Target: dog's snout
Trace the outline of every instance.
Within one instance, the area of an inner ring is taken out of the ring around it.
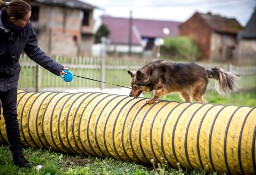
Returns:
[[[131,92],[130,92],[129,96],[132,97],[136,98],[137,97],[135,93],[133,91]]]

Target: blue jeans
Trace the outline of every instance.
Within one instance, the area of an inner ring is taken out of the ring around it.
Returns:
[[[0,91],[0,98],[2,105],[3,110],[3,114],[5,121],[7,135],[10,146],[11,147],[9,147],[13,154],[14,155],[18,155],[22,153],[22,143],[20,137],[19,124],[17,118],[17,87],[8,91],[3,91],[5,92]]]

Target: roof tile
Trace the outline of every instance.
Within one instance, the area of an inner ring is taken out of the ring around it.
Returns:
[[[200,14],[202,17],[210,27],[214,30],[218,32],[228,33],[232,33],[235,34],[243,30],[243,26],[241,26],[241,25],[236,19],[232,18],[228,18],[221,16],[217,15],[213,15],[210,13],[206,13],[208,14]]]
[[[178,24],[179,26],[180,22],[168,21],[151,20],[143,19],[139,19],[133,18],[131,21],[133,27],[132,40],[132,44],[135,45],[141,45],[142,43],[142,38],[163,38],[175,36],[179,34]],[[110,33],[109,40],[110,38],[111,43],[120,44],[125,44],[129,43],[129,28],[130,18],[121,18],[106,16],[102,16],[101,19],[102,19],[102,23],[107,26],[110,32]],[[138,39],[138,33],[142,37]]]

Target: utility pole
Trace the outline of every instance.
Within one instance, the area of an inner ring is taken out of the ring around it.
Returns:
[[[132,48],[132,28],[133,24],[132,17],[132,9],[130,12],[129,23],[128,28],[129,26],[129,32],[128,36],[129,42],[129,51],[128,52],[129,56],[131,56]]]

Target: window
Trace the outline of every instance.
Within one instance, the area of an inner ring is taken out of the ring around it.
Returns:
[[[33,21],[38,21],[39,19],[39,6],[32,6],[31,11],[31,15],[30,20]]]
[[[83,11],[83,14],[82,25],[89,26],[89,22],[90,18],[89,19],[90,15],[89,11]]]

